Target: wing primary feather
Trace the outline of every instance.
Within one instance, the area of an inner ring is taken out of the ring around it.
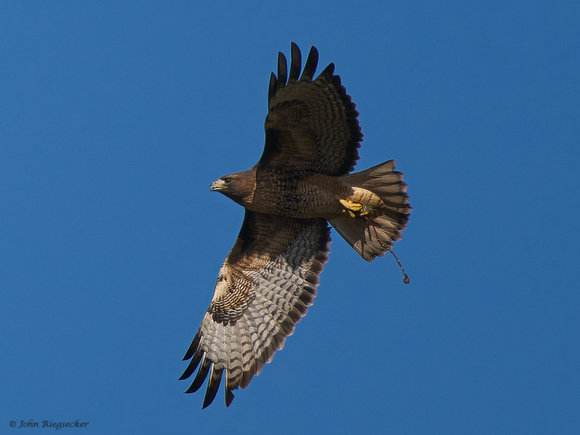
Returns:
[[[222,377],[223,369],[216,369],[215,364],[212,364],[208,384],[204,398],[202,409],[203,409],[210,405],[213,401],[217,393],[220,383]]]
[[[278,72],[277,82],[278,86],[276,87],[281,87],[286,85],[287,79],[287,62],[286,58],[282,52],[278,52],[278,64],[277,66]]]
[[[201,337],[202,334],[198,333],[194,338],[194,339],[188,349],[182,360],[184,361],[190,359],[193,355],[197,349],[200,341]]]
[[[193,358],[189,363],[187,367],[179,379],[179,380],[183,380],[191,376],[192,373],[194,372],[198,365],[201,359],[203,353],[201,351],[194,354]]]
[[[231,404],[235,396],[229,388],[226,388],[226,393],[225,391],[226,397],[225,401],[226,407],[229,407]]]
[[[327,75],[332,76],[334,72],[335,68],[335,67],[334,63],[330,63],[320,74],[320,76],[325,75]]]
[[[211,365],[211,361],[206,358],[205,354],[204,354],[202,362],[194,380],[191,385],[185,393],[191,393],[196,391],[200,388],[204,381]]]
[[[310,49],[304,69],[300,78],[302,80],[311,81],[314,75],[318,62],[318,50],[314,46]]]
[[[270,78],[268,92],[268,101],[270,101],[274,97],[276,93],[277,83],[276,77],[274,73],[271,73]]]
[[[292,42],[291,45],[291,59],[290,72],[289,76],[288,83],[298,80],[300,72],[301,66],[301,53],[299,48],[296,44]]]
[[[234,395],[231,390],[230,387],[229,371],[227,369],[226,372],[225,377],[226,375],[225,384],[225,401],[226,407],[229,407],[232,402],[234,398]]]

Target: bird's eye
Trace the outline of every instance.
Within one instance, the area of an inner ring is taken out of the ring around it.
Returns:
[[[232,180],[232,178],[230,177],[227,177],[223,178],[223,181],[226,183],[230,183]]]

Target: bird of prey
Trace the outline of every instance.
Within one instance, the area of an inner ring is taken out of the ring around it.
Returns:
[[[296,323],[305,315],[315,296],[320,274],[329,254],[330,232],[329,224],[368,262],[392,249],[392,243],[401,238],[401,232],[406,226],[411,208],[402,173],[395,171],[392,159],[361,172],[351,173],[356,163],[362,135],[355,106],[331,63],[314,79],[319,56],[317,49],[312,47],[302,70],[299,47],[292,42],[290,69],[284,54],[278,53],[277,75],[271,73],[268,95],[268,112],[265,122],[265,146],[259,161],[249,170],[223,176],[212,184],[209,190],[220,192],[245,208],[245,215],[238,237],[220,269],[210,305],[184,358],[190,362],[180,379],[185,379],[197,372],[187,393],[197,391],[209,375],[203,408],[207,407],[215,398],[221,379],[225,374],[225,402],[228,407],[234,398],[232,390],[246,388],[252,379],[284,344],[286,337],[292,334]]]

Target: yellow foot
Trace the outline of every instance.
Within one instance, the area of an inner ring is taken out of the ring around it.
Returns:
[[[342,211],[344,212],[348,212],[351,217],[364,216],[368,214],[368,212],[361,212],[363,206],[361,203],[340,199],[339,198],[340,203],[346,208]]]

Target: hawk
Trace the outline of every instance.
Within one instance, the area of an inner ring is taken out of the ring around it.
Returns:
[[[238,237],[220,269],[210,305],[183,360],[191,360],[180,379],[185,379],[197,372],[187,393],[197,391],[209,375],[203,406],[207,407],[214,399],[221,381],[225,374],[225,404],[229,406],[238,387],[245,388],[282,347],[313,301],[321,272],[328,258],[331,225],[363,259],[370,261],[390,250],[393,242],[400,239],[411,209],[402,173],[394,171],[395,163],[391,160],[360,172],[351,173],[356,163],[362,135],[355,106],[331,63],[314,79],[319,54],[313,46],[301,70],[301,53],[297,45],[292,42],[290,69],[284,54],[278,53],[277,75],[271,73],[268,95],[268,112],[265,122],[265,146],[259,161],[249,170],[223,176],[212,184],[209,190],[220,192],[245,208],[245,215]]]

